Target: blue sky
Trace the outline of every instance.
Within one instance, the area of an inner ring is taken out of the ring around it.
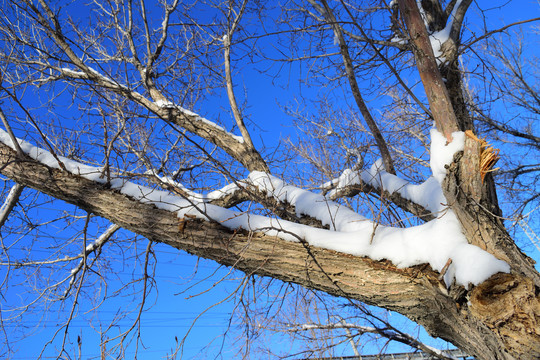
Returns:
[[[150,265],[155,266],[155,288],[148,297],[141,320],[142,343],[139,347],[139,359],[152,359],[161,358],[175,346],[175,337],[180,341],[190,328],[190,333],[183,348],[184,358],[211,358],[219,354],[219,358],[229,359],[238,358],[232,339],[243,334],[235,326],[234,320],[227,339],[223,342],[221,337],[228,327],[235,304],[235,296],[228,298],[239,285],[242,274],[223,267],[214,274],[215,266],[213,262],[199,259],[164,245],[156,244],[152,247],[158,263],[151,260]],[[255,71],[243,71],[234,80],[246,92],[249,103],[249,119],[255,123],[253,137],[257,145],[275,146],[280,138],[297,136],[289,119],[278,106],[293,102],[300,92],[305,96],[313,96],[326,89],[299,87],[295,68],[290,71],[283,70],[277,83],[269,74],[261,74]],[[46,313],[40,307],[34,309],[25,316],[22,330],[31,335],[13,345],[19,349],[14,359],[33,359],[57,329],[57,325],[63,321],[71,309],[54,304]],[[120,241],[116,244],[108,244],[104,250],[117,255],[108,266],[111,273],[108,293],[113,295],[120,285],[141,277],[142,267],[140,259],[134,259],[133,254],[143,252],[147,241],[139,238],[133,243],[133,234],[122,232],[117,235]],[[69,337],[71,349],[76,353],[77,335],[82,337],[83,359],[100,359],[99,336],[88,324],[89,319],[93,319],[93,326],[97,325],[94,312],[85,313],[94,305],[85,297],[79,304],[77,311],[78,317],[70,324]],[[140,288],[142,283],[138,282],[132,287],[128,286],[121,295],[115,296],[100,307],[99,316],[104,327],[121,310],[129,309],[132,314],[119,321],[120,325],[129,327],[137,312],[138,293],[131,294],[131,290]],[[514,1],[502,9],[495,7],[487,12],[490,28],[527,18],[532,13],[526,10],[538,5],[533,1],[529,2]],[[33,216],[44,219],[53,219],[59,217],[62,211],[74,208],[58,202],[53,202],[33,211]],[[194,108],[210,119],[217,118],[227,104],[226,98],[218,96],[204,104],[204,110]],[[56,222],[51,225],[57,235],[51,242],[50,251],[54,251],[53,243],[76,236],[62,223]],[[12,291],[3,294],[2,302],[12,304],[25,295],[19,292],[22,287],[15,286]],[[50,239],[45,236],[35,239],[25,238],[20,248],[41,245]],[[291,352],[298,350],[285,339],[278,336],[277,346]],[[475,30],[474,20],[476,9],[473,5],[469,14],[469,30],[480,33],[480,29]],[[93,223],[90,233],[95,236],[104,230],[105,225],[98,222]],[[56,343],[47,347],[44,358],[56,356]],[[57,273],[41,274],[40,276],[65,276],[70,272],[68,267]],[[130,359],[135,349],[130,345],[125,357]],[[89,286],[86,290],[89,298],[94,289],[100,288],[96,284],[95,288]],[[26,281],[26,277],[10,279],[14,283]],[[192,326],[194,319],[207,310]],[[394,347],[394,351],[403,351],[403,347]],[[345,343],[343,351],[351,351]],[[273,288],[269,289],[269,295],[273,295]],[[60,101],[58,107],[66,107]],[[6,270],[1,268],[0,277]],[[214,307],[220,300],[225,302]],[[222,115],[225,123],[228,116]],[[217,281],[224,276],[228,276],[222,281]],[[50,207],[61,210],[55,212]],[[275,286],[276,294],[280,287]]]

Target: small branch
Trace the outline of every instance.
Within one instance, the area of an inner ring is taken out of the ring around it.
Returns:
[[[494,34],[502,32],[511,27],[524,24],[531,22],[538,21],[540,21],[540,17],[530,19],[521,21],[510,24],[498,29],[490,31],[475,39],[470,42],[462,47],[459,52],[459,53],[463,53],[464,52],[473,45],[478,42],[485,39]]]
[[[224,60],[227,94],[233,115],[244,140],[245,144],[250,150],[252,152],[257,153],[257,152],[253,143],[250,135],[245,125],[243,117],[237,103],[234,91],[232,76],[230,55],[231,49],[231,39],[245,10],[247,0],[244,0],[241,6],[241,8],[238,14],[235,18],[230,28],[223,37],[224,51]]]
[[[32,115],[21,102],[14,93],[12,93],[7,89],[0,85],[0,86],[17,104],[21,108],[35,128],[40,135],[43,141],[48,148],[51,154],[57,162],[60,167],[65,170],[65,166],[56,154],[55,150],[39,127]],[[19,143],[10,128],[6,120],[4,123],[9,134],[19,154],[23,153]],[[0,116],[4,122],[5,117],[0,108]]]
[[[452,12],[447,21],[452,23],[450,34],[450,38],[455,42],[453,43],[458,44],[458,40],[459,36],[462,26],[465,15],[469,7],[473,0],[464,0],[459,3],[459,7]]]
[[[440,274],[438,278],[439,281],[443,281],[445,275],[448,270],[448,269],[452,262],[452,260],[453,259],[449,258],[444,266],[441,270]]]
[[[82,273],[79,282],[67,321],[60,327],[56,331],[47,343],[46,343],[38,357],[39,360],[42,357],[43,353],[48,345],[52,343],[61,330],[64,329],[64,333],[61,346],[59,353],[58,358],[63,358],[62,354],[66,352],[65,347],[66,342],[68,333],[69,326],[74,317],[75,311],[77,309],[79,296],[82,288],[85,275],[87,270],[86,261],[86,255],[82,259],[83,263],[82,268]],[[83,249],[86,247],[87,232],[91,214],[88,212],[83,230]]]
[[[61,298],[67,298],[71,289],[75,282],[76,277],[80,270],[84,268],[88,254],[102,247],[120,227],[119,225],[113,224],[100,236],[93,243],[88,246],[84,245],[84,251],[79,255],[75,258],[82,258],[79,263],[75,268],[71,270],[71,279],[69,284],[67,288]]]

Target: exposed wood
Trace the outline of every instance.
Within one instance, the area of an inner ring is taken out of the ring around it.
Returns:
[[[471,305],[470,310],[472,315],[487,324],[487,326],[500,334],[504,348],[517,359],[540,359],[540,298],[533,282],[529,279],[519,276],[514,276],[507,274],[498,274],[474,289],[471,295]],[[515,349],[519,349],[526,352],[516,352]]]

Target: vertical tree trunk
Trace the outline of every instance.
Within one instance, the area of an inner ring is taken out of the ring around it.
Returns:
[[[437,128],[446,138],[448,142],[452,141],[451,133],[460,130],[458,124],[447,89],[438,68],[429,37],[415,0],[399,0],[399,8],[409,33],[410,41],[412,45],[417,67],[424,87]]]
[[[462,325],[464,333],[486,334],[483,340],[492,351],[484,352],[482,344],[471,344],[469,340],[460,344],[460,336],[452,335],[453,341],[441,334],[445,338],[481,359],[540,359],[540,276],[534,268],[532,261],[519,250],[507,232],[500,218],[494,189],[491,178],[484,182],[480,176],[480,164],[481,150],[479,142],[473,139],[466,139],[464,152],[458,156],[450,167],[443,188],[448,203],[455,212],[470,243],[478,246],[507,262],[511,267],[511,274],[498,274],[475,288],[466,295],[467,299],[459,311],[464,318],[468,320],[468,326]],[[464,129],[456,117],[448,91],[441,77],[426,29],[415,0],[399,0],[400,11],[408,30],[417,66],[437,128],[451,142],[451,133]],[[454,323],[451,327],[456,330]]]

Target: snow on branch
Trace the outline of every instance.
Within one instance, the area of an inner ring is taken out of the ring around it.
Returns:
[[[10,190],[4,202],[0,208],[0,229],[2,228],[9,215],[15,206],[18,201],[21,194],[24,188],[24,186],[20,184],[16,183]]]
[[[120,227],[116,224],[112,224],[111,226],[92,243],[87,245],[85,249],[77,258],[81,258],[77,266],[70,271],[70,275],[71,279],[62,297],[62,298],[66,298],[69,294],[75,283],[77,274],[82,270],[85,263],[85,257],[92,252],[103,247],[103,246]]]
[[[142,203],[151,204],[161,209],[176,212],[179,218],[192,217],[218,222],[231,230],[242,229],[278,237],[287,241],[301,241],[311,245],[357,256],[367,256],[374,260],[388,259],[399,268],[428,263],[434,270],[441,272],[451,258],[451,263],[444,275],[444,280],[448,286],[455,281],[458,285],[479,284],[497,272],[509,272],[509,265],[476,246],[468,244],[457,218],[451,209],[447,208],[443,197],[438,205],[430,204],[440,211],[439,217],[424,224],[407,228],[397,228],[381,225],[317,194],[286,184],[281,180],[262,172],[252,172],[247,180],[269,196],[294,205],[298,214],[308,215],[330,226],[330,230],[316,228],[280,219],[231,210],[194,199],[187,199],[168,192],[147,187],[119,178],[110,179],[111,188]],[[454,141],[446,146],[444,136],[432,129],[431,165],[436,183],[440,183],[445,175],[444,165],[451,162],[454,153],[462,148],[463,133],[454,133]],[[89,166],[61,157],[67,171],[98,183],[105,183],[106,179],[100,178],[101,168]],[[22,150],[35,160],[54,168],[59,168],[58,163],[48,151],[33,146],[25,141],[19,140]],[[14,149],[11,139],[5,131],[0,130],[0,141]],[[371,181],[377,178],[384,187],[383,172],[372,173]],[[396,189],[402,188],[406,184],[402,182]],[[431,186],[435,188],[433,179]]]
[[[386,191],[391,194],[398,193],[401,197],[418,205],[435,214],[446,210],[446,200],[442,191],[441,184],[446,174],[446,166],[450,164],[456,152],[463,150],[464,142],[464,133],[460,132],[453,133],[453,140],[450,144],[446,145],[446,138],[436,130],[432,128],[431,133],[430,167],[433,175],[421,184],[412,184],[407,181],[385,171],[381,161],[376,161],[371,168],[360,172],[347,169],[337,178],[330,181],[322,185],[323,188],[334,187],[326,196],[330,198],[344,189],[349,186],[366,184],[381,191]]]
[[[62,75],[67,76],[74,78],[85,79],[89,79],[93,77],[97,78],[101,83],[109,84],[115,88],[117,87],[122,89],[127,90],[126,86],[102,74],[98,71],[91,67],[86,64],[87,72],[74,70],[67,68],[59,68],[58,70]]]
[[[235,193],[236,191],[241,190],[242,180],[236,183],[232,183],[225,186],[218,190],[215,190],[209,193],[205,194],[198,193],[191,190],[187,188],[182,184],[176,181],[172,178],[168,176],[162,176],[158,175],[154,170],[150,170],[145,173],[150,175],[159,180],[161,183],[169,185],[180,191],[188,200],[196,202],[211,202],[222,199]]]
[[[179,110],[183,114],[191,117],[197,121],[199,121],[211,126],[218,130],[226,133],[239,142],[244,144],[244,138],[241,136],[235,135],[227,131],[222,127],[211,121],[203,117],[198,114],[184,108],[169,101],[162,100],[158,100],[154,102],[158,107],[163,108],[168,108],[172,109],[173,108]]]

